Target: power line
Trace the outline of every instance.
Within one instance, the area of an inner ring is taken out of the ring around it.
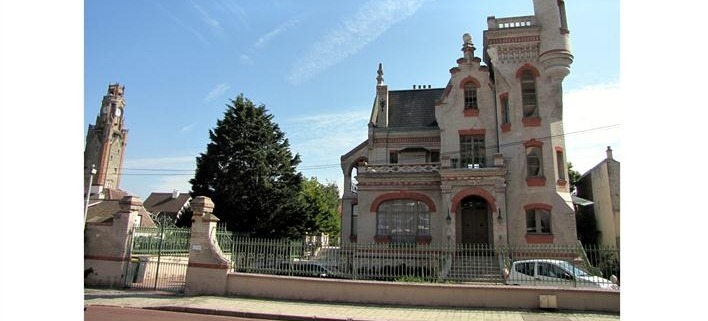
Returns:
[[[135,168],[123,168],[123,170],[134,171],[145,171],[168,172],[191,172],[189,173],[121,173],[121,175],[138,176],[189,176],[194,175],[195,169],[163,169]],[[562,137],[566,136],[586,133],[594,131],[610,130],[619,127],[621,124],[611,124],[613,125],[608,125],[555,135],[538,138],[535,140],[547,140],[551,138]],[[336,168],[341,166],[340,162],[330,164],[321,164],[309,165],[297,167],[300,170],[312,170]],[[491,145],[485,146],[485,149],[494,149],[498,148],[524,144],[527,141],[516,141],[495,145]],[[440,155],[458,154],[460,150],[455,150],[442,153]]]

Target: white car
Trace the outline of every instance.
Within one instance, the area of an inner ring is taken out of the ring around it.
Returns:
[[[601,277],[592,275],[580,268],[562,260],[546,259],[532,259],[530,260],[522,260],[513,262],[509,270],[505,270],[505,284],[516,285],[555,286],[586,287],[591,287],[616,290],[620,289],[616,283]]]

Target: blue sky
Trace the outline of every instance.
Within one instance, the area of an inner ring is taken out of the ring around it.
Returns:
[[[222,116],[229,99],[241,93],[255,102],[265,104],[290,141],[292,150],[303,157],[299,168],[305,175],[340,184],[342,179],[339,157],[366,139],[367,122],[375,91],[377,64],[383,63],[385,81],[391,89],[410,89],[414,84],[444,87],[449,79],[449,70],[461,55],[462,34],[470,33],[477,48],[476,56],[482,57],[482,36],[487,16],[507,17],[533,14],[532,0],[478,1],[407,0],[395,1],[238,1],[226,0],[204,1],[86,1],[84,7],[84,137],[89,124],[95,121],[100,103],[109,83],[118,82],[126,86],[126,124],[129,134],[121,188],[145,199],[152,191],[189,190],[188,180],[193,173],[196,156],[207,148],[208,132]],[[622,160],[619,126],[597,130],[585,130],[620,124],[619,79],[619,0],[568,1],[566,7],[575,61],[564,83],[568,159],[583,173],[604,158],[606,145],[612,146],[616,159]],[[148,171],[144,169],[168,169],[176,171]]]

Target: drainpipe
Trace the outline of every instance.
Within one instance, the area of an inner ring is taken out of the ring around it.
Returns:
[[[500,125],[498,119],[498,115],[499,113],[497,101],[496,87],[491,84],[489,86],[493,94],[493,98],[495,113],[495,128],[497,141],[496,148],[498,153],[500,153],[500,140],[499,129]],[[509,246],[510,233],[509,224],[508,197],[509,199],[507,179],[505,176],[504,186],[505,200],[505,213],[506,211],[505,219],[507,236],[506,237],[506,245]],[[493,79],[496,84],[496,81],[494,75],[494,68],[495,67],[491,66],[490,71],[492,80]],[[507,177],[508,175],[508,167],[505,159],[505,166],[507,169]]]

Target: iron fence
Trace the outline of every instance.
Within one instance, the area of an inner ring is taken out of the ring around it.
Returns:
[[[272,239],[259,239],[233,235],[223,228],[218,228],[216,235],[223,253],[231,260],[232,270],[238,272],[298,276],[370,280],[421,282],[468,282],[494,284],[508,284],[610,287],[610,275],[616,276],[611,280],[619,284],[619,249],[613,248],[549,245],[502,246],[496,247],[484,244],[411,244],[377,243],[371,244],[355,243],[338,246],[329,246],[320,242],[296,241]],[[529,262],[533,262],[533,268],[529,268]],[[564,268],[569,275],[561,273]]]
[[[191,234],[191,230],[187,228],[180,228],[163,225],[156,227],[136,227],[132,234],[131,260],[127,271],[126,286],[131,288],[182,292],[184,288],[186,273],[189,257],[189,245]]]

